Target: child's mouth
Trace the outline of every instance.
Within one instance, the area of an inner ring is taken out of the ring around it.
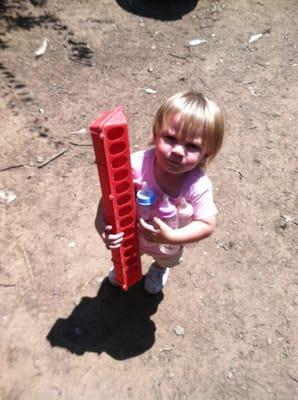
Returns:
[[[175,160],[169,159],[167,159],[167,162],[171,165],[177,166],[181,166],[181,162]]]

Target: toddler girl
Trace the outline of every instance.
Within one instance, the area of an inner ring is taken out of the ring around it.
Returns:
[[[221,111],[217,104],[196,91],[188,91],[171,96],[158,110],[153,121],[153,128],[152,147],[132,154],[131,161],[134,177],[138,182],[145,181],[148,187],[156,193],[157,199],[162,199],[166,194],[172,203],[177,204],[183,198],[193,206],[192,222],[181,228],[173,229],[157,217],[153,219],[154,225],[149,224],[141,218],[139,222],[139,232],[148,241],[153,245],[139,250],[153,257],[153,261],[145,277],[145,290],[152,294],[160,292],[166,283],[169,273],[169,268],[177,265],[182,261],[183,245],[200,241],[213,233],[215,226],[215,218],[217,210],[213,200],[212,185],[205,172],[206,166],[217,154],[222,144],[224,132],[224,119]],[[103,220],[102,203],[100,202],[95,223],[96,228],[108,249],[120,248],[124,233],[112,234],[110,225],[106,226]],[[176,246],[177,250],[175,254],[165,254],[161,252],[159,244],[163,244]],[[113,267],[108,275],[110,283],[115,284]]]

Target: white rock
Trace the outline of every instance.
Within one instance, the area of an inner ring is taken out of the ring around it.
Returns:
[[[253,43],[260,39],[263,35],[264,34],[261,33],[253,35],[249,38],[249,43]]]
[[[178,325],[174,328],[174,330],[176,335],[179,336],[184,336],[185,331],[184,328]]]
[[[189,41],[187,45],[188,47],[192,47],[197,46],[203,43],[208,42],[204,39],[193,39]]]
[[[17,197],[15,192],[11,190],[0,190],[0,203],[6,204],[8,205],[12,203],[12,202],[16,200],[16,196]]]
[[[40,47],[35,51],[35,56],[38,57],[39,57],[45,54],[45,51],[46,53],[48,43],[46,39],[44,39]]]
[[[148,87],[143,89],[146,93],[151,94],[156,94],[157,92],[157,91],[151,88]]]

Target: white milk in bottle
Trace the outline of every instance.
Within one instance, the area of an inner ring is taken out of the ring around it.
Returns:
[[[159,205],[157,212],[159,218],[173,229],[177,229],[178,227],[178,215],[176,206],[170,202],[168,195],[164,195],[163,199]],[[172,255],[170,254],[174,254],[179,250],[180,246],[179,245],[161,244],[160,244],[159,248],[162,253]]]

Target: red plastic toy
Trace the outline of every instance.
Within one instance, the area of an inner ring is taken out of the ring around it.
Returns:
[[[136,207],[134,187],[130,162],[130,151],[127,122],[121,106],[111,111],[102,113],[91,125],[90,128],[101,188],[103,202],[104,218],[105,222],[113,227],[112,233],[124,232],[124,238],[120,248],[112,250],[112,261],[114,266],[116,282],[126,290],[142,278],[141,262],[140,257],[138,237],[136,226]]]

